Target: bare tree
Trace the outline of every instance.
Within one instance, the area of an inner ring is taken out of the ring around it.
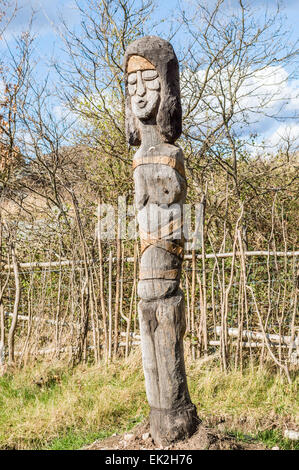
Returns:
[[[24,56],[20,58],[17,69],[17,75],[14,76],[15,80],[11,80],[10,71],[3,56],[0,62],[0,270],[2,271],[4,262],[3,233],[2,200],[10,180],[11,174],[20,163],[20,153],[15,141],[16,129],[17,97],[22,87],[22,70],[25,66]],[[0,0],[0,41],[3,41],[3,35],[10,22],[15,16],[17,9],[17,3],[4,0]],[[0,276],[0,335],[0,363],[4,362],[5,352],[5,323],[3,299],[3,295],[8,282],[9,276],[3,282]],[[15,254],[13,250],[13,260],[15,277],[17,289],[14,308],[14,322],[12,323],[8,340],[9,348],[10,360],[13,361],[13,345],[15,325],[17,320],[18,309],[20,294],[18,272]]]
[[[145,26],[153,9],[153,1],[93,0],[84,5],[77,0],[76,4],[81,16],[81,30],[76,32],[71,31],[65,22],[63,36],[68,60],[65,65],[57,64],[56,68],[65,85],[63,91],[63,96],[71,110],[80,117],[81,128],[86,130],[80,133],[84,144],[101,150],[102,155],[111,156],[127,164],[129,152],[125,137],[125,99],[123,81],[123,59],[126,48],[131,41],[144,34]],[[88,137],[88,139],[84,139],[84,135]]]
[[[181,7],[181,19],[190,42],[183,61],[185,67],[182,76],[182,91],[184,106],[184,134],[186,145],[190,150],[188,164],[194,178],[198,178],[201,162],[211,165],[215,162],[225,170],[234,183],[238,198],[244,181],[238,170],[238,161],[247,153],[243,145],[252,142],[254,125],[264,116],[278,118],[287,99],[282,100],[277,90],[291,77],[281,73],[281,67],[290,64],[298,53],[297,43],[290,46],[278,3],[273,13],[266,11],[258,15],[251,3],[243,0],[236,1],[233,8],[227,0],[220,0],[209,2],[195,0],[187,12],[183,3]],[[275,103],[275,112],[272,111]]]
[[[18,8],[17,1],[1,0],[0,3],[0,40],[4,39],[3,38],[3,34],[7,28],[9,24],[15,16]]]

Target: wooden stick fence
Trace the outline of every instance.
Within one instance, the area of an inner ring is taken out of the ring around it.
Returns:
[[[245,357],[260,357],[262,362],[267,356],[270,347],[279,364],[299,365],[299,341],[296,327],[298,290],[296,286],[299,251],[241,251],[236,243],[233,252],[213,253],[205,254],[205,277],[202,273],[203,254],[185,255],[185,266],[182,287],[186,292],[187,319],[186,348],[193,359],[208,360],[214,356],[227,358],[222,363],[226,367],[230,357],[235,357],[235,366],[242,365]],[[105,248],[106,257],[68,260],[18,263],[18,274],[22,292],[18,307],[17,322],[15,328],[16,360],[23,362],[25,358],[46,355],[69,357],[76,356],[81,347],[84,361],[90,354],[97,362],[101,357],[108,361],[117,354],[127,356],[132,348],[140,346],[136,311],[137,293],[136,289],[138,248],[135,243],[135,257],[125,256],[124,249],[119,250],[116,257]],[[3,305],[2,322],[5,317],[6,337],[11,318],[17,319],[12,310],[15,305],[15,272],[8,263],[2,271],[6,292]],[[0,364],[5,363],[8,354],[8,342],[0,340]],[[89,319],[84,328],[85,339],[81,338],[80,347],[76,344],[82,333],[82,322],[87,314]],[[255,296],[252,300],[245,295],[248,285],[253,285]],[[262,330],[255,312],[256,297],[263,325]],[[116,262],[119,268],[117,273],[114,267]],[[261,256],[264,260],[253,260]],[[4,334],[1,326],[1,339]],[[224,307],[222,321],[221,312]]]

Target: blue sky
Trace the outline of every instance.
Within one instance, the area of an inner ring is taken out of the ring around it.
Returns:
[[[74,0],[18,0],[19,7],[19,11],[15,18],[11,23],[6,33],[6,38],[9,43],[13,43],[13,38],[27,29],[29,20],[33,10],[36,12],[33,24],[33,30],[38,38],[35,44],[35,57],[37,61],[37,67],[36,71],[41,77],[46,74],[53,59],[61,57],[62,42],[59,33],[61,18],[64,18],[70,27],[76,27],[80,22],[80,17],[74,5]],[[156,33],[164,36],[165,28],[170,26],[172,16],[176,15],[178,1],[189,13],[190,9],[189,0],[160,0],[156,2],[157,8],[154,15],[153,20],[159,23],[160,18],[167,18],[166,23],[157,26]],[[299,9],[299,0],[284,0],[284,6],[283,13],[285,17],[284,21],[284,25],[292,34],[292,39],[298,39]],[[263,119],[256,128],[257,131],[274,142],[278,140],[281,132],[284,132],[285,124]],[[256,8],[256,15],[258,19],[266,7],[271,11],[276,7],[276,0],[251,0],[250,5]],[[290,89],[293,101],[298,106],[297,92],[299,87],[299,78],[290,84]],[[184,36],[179,34],[173,45],[178,53],[184,41]],[[299,120],[292,122],[292,132],[299,135]],[[230,8],[235,8],[239,0],[225,0]],[[82,5],[89,0],[80,0],[80,5]],[[284,89],[283,93],[287,94],[289,90]]]
[[[75,26],[80,22],[80,17],[76,9],[74,0],[18,0],[19,11],[15,19],[10,25],[8,29],[7,36],[9,38],[26,30],[32,11],[36,11],[33,27],[39,38],[38,50],[40,57],[44,60],[52,56],[53,53],[58,54],[61,47],[61,41],[59,37],[59,28],[60,18],[62,17],[66,20],[68,25]],[[167,27],[171,22],[171,17],[176,15],[178,2],[182,4],[186,11],[190,10],[189,0],[161,0],[156,2],[157,5],[153,19],[159,21],[160,18],[167,18]],[[283,0],[283,13],[285,16],[285,26],[291,31],[293,31],[293,37],[298,39],[299,9],[299,0]],[[256,8],[257,18],[266,6],[271,12],[276,6],[276,0],[250,0],[250,5]],[[238,2],[238,0],[226,0],[232,9]],[[156,28],[163,34],[165,27],[165,23]],[[80,0],[80,4],[88,3],[88,0]]]

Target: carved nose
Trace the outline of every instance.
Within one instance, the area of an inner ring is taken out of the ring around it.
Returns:
[[[138,71],[137,74],[137,89],[136,91],[138,96],[144,96],[146,92],[146,89],[143,82],[142,78],[141,71]]]

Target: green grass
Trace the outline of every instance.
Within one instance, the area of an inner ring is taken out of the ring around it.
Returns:
[[[146,398],[140,352],[136,352],[128,360],[116,362],[108,367],[104,365],[80,365],[71,370],[64,364],[38,363],[31,367],[7,371],[0,379],[0,449],[78,449],[98,439],[102,439],[116,433],[128,431],[148,415],[149,409]],[[268,370],[248,369],[242,375],[238,370],[223,374],[216,363],[200,367],[196,364],[187,364],[188,381],[192,400],[198,407],[200,415],[208,425],[216,417],[221,417],[224,421],[227,431],[235,432],[240,440],[248,435],[270,447],[277,445],[281,448],[294,448],[294,444],[282,439],[281,433],[286,426],[292,429],[296,425],[292,418],[298,414],[297,385],[298,381],[290,385],[280,376]]]
[[[237,428],[241,421],[244,428],[256,433],[260,430],[269,428],[273,423],[277,423],[282,429],[286,423],[299,426],[294,421],[295,416],[298,421],[299,413],[298,390],[298,375],[291,385],[282,376],[266,368],[248,367],[243,373],[233,370],[225,374],[216,366],[208,368],[200,368],[195,364],[190,367],[188,372],[191,395],[200,412],[205,415],[220,416],[229,421],[232,428]]]
[[[299,444],[297,441],[293,441],[289,439],[285,439],[282,434],[280,430],[273,429],[269,430],[261,431],[256,434],[246,434],[241,431],[231,431],[227,433],[229,436],[233,436],[238,440],[244,442],[258,442],[262,443],[266,447],[270,449],[274,447],[279,447],[280,450],[299,450]]]
[[[128,430],[147,415],[148,410],[142,377],[142,369],[136,368],[134,362],[130,361],[111,365],[108,369],[104,364],[99,367],[82,365],[70,370],[64,365],[39,364],[34,367],[21,370],[11,371],[0,379],[0,449],[67,449],[80,448],[96,439],[103,438],[121,430]]]
[[[78,429],[73,429],[65,430],[65,432],[58,437],[53,440],[47,447],[43,447],[47,450],[74,450],[79,449],[95,441],[100,439],[104,439],[111,436],[112,434],[120,432],[120,428],[116,427],[114,428],[110,428],[110,430],[99,432],[89,432],[83,433]],[[142,421],[146,417],[142,414],[138,415],[140,416],[129,417],[127,423],[122,427],[122,431],[129,431],[136,425]]]
[[[280,449],[285,450],[299,450],[299,442],[290,440],[291,439],[285,439],[282,434],[279,430],[267,430],[263,431],[259,431],[257,435],[257,439],[264,443],[268,448],[273,448],[271,447],[278,446]]]
[[[87,444],[95,441],[99,439],[103,439],[110,436],[113,432],[104,432],[94,433],[90,432],[90,433],[83,434],[75,430],[70,429],[60,436],[54,439],[46,448],[48,450],[74,450],[79,449],[83,447]]]

